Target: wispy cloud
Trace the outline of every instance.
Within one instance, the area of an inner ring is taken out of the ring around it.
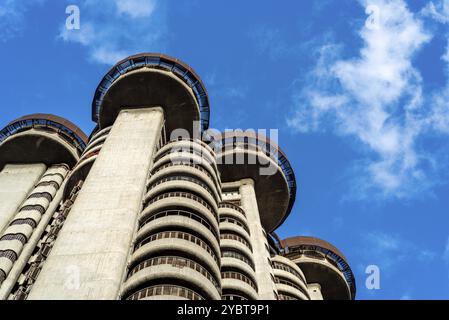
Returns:
[[[434,93],[431,100],[434,107],[433,109],[432,118],[433,123],[437,129],[445,133],[449,133],[449,103],[448,105],[449,97],[449,29],[446,33],[447,42],[446,47],[446,52],[442,54],[441,59],[446,62],[446,73],[448,81],[445,87]],[[431,2],[420,12],[425,16],[427,16],[444,25],[449,26],[449,0],[439,0],[441,1]]]
[[[374,231],[367,234],[364,234],[362,238],[362,249],[365,255],[364,259],[371,264],[378,265],[382,272],[386,272],[387,275],[391,273],[394,268],[408,261],[412,261],[429,262],[433,261],[438,257],[437,253],[422,246],[411,242],[395,234],[390,234],[379,231]]]
[[[32,6],[44,4],[45,0],[0,0],[0,41],[5,42],[21,34],[24,29],[26,21],[25,16],[26,13]]]
[[[444,103],[445,96],[438,96],[442,103],[438,106],[426,101],[427,97],[423,90],[421,73],[413,65],[414,56],[432,39],[432,34],[426,30],[419,14],[413,14],[403,0],[360,0],[362,7],[376,6],[380,14],[376,25],[365,24],[358,33],[364,43],[357,56],[351,59],[341,59],[342,44],[329,43],[317,48],[318,63],[306,78],[308,85],[295,93],[296,108],[294,117],[288,120],[289,125],[299,131],[306,132],[329,129],[339,135],[355,139],[367,157],[356,164],[353,173],[357,178],[350,183],[354,186],[353,196],[360,198],[378,196],[385,198],[405,198],[427,189],[432,182],[431,176],[434,164],[431,151],[423,149],[419,142],[431,130],[440,132],[449,131],[449,111]]]
[[[59,37],[67,42],[79,43],[87,48],[90,61],[106,64],[113,64],[126,56],[140,52],[149,51],[153,52],[163,51],[165,46],[166,24],[166,5],[164,1],[150,0],[85,0],[80,6],[81,28],[77,30],[69,30],[63,25],[60,32]]]
[[[249,37],[254,43],[257,49],[260,54],[267,54],[271,59],[275,60],[280,58],[291,52],[295,51],[283,41],[283,38],[280,30],[276,28],[265,26],[258,26],[251,29],[249,33]]]
[[[449,1],[447,0],[439,0],[441,1],[436,1],[436,3],[432,1],[427,4],[423,9],[422,11],[421,11],[423,15],[428,16],[442,23],[448,23],[449,21]]]

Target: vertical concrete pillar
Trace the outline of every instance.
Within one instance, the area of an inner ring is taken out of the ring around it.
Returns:
[[[323,300],[323,298],[321,290],[321,285],[317,283],[307,284],[309,294],[311,300]]]
[[[127,261],[135,229],[137,216],[141,209],[147,176],[152,164],[152,155],[159,139],[164,117],[162,108],[143,108],[145,109],[122,110],[116,120],[106,141],[91,170],[43,268],[29,295],[29,299],[116,299],[125,273]]]
[[[241,180],[240,190],[242,206],[247,216],[248,224],[251,234],[251,244],[253,248],[253,257],[255,264],[256,277],[258,288],[259,298],[263,300],[275,300],[276,298],[275,294],[276,288],[272,278],[273,271],[270,262],[270,256],[269,252],[266,248],[267,240],[263,230],[260,218],[254,186],[254,181],[251,179]]]
[[[2,233],[4,229],[9,223],[29,193],[34,187],[37,182],[45,171],[47,167],[43,164],[23,164],[17,165],[9,164],[11,165],[6,165],[0,173],[0,232]]]

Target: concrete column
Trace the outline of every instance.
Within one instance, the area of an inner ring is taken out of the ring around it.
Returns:
[[[0,173],[0,233],[3,233],[4,229],[9,223],[29,193],[34,187],[37,182],[45,171],[47,167],[43,164],[22,164],[16,165],[10,164],[5,166],[3,170]]]
[[[262,300],[275,300],[276,298],[275,294],[276,288],[272,278],[273,271],[269,261],[270,261],[270,255],[266,247],[267,243],[267,239],[263,232],[254,186],[254,181],[251,179],[245,179],[241,181],[240,192],[242,206],[247,216],[248,226],[250,230],[253,250],[253,257],[255,264],[256,277],[258,288],[259,298]]]
[[[323,300],[323,298],[321,290],[321,285],[317,283],[307,284],[309,294],[311,300]]]
[[[126,268],[129,253],[135,230],[137,216],[141,209],[146,180],[152,163],[152,155],[159,139],[164,117],[162,108],[146,108],[144,109],[122,110],[116,120],[80,192],[45,264],[29,295],[28,299],[117,299]]]

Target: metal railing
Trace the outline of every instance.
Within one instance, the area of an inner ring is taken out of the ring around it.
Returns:
[[[176,256],[161,256],[146,260],[138,264],[132,269],[128,275],[128,279],[129,278],[136,273],[142,270],[153,266],[164,265],[170,265],[174,267],[181,268],[186,267],[200,273],[210,281],[219,292],[221,292],[221,288],[219,283],[217,279],[213,277],[209,271],[198,263],[190,259],[185,258]]]
[[[252,287],[257,293],[258,291],[258,289],[256,285],[253,280],[239,272],[227,271],[228,272],[223,272],[221,273],[222,277],[222,279],[235,279],[246,283]]]
[[[219,204],[219,208],[228,208],[233,209],[239,212],[244,216],[246,217],[245,211],[243,209],[236,205],[232,203],[228,202],[222,202]]]
[[[129,57],[115,65],[103,78],[96,90],[93,103],[92,117],[94,121],[98,121],[100,109],[105,95],[108,90],[119,77],[131,71],[146,67],[149,68],[162,69],[171,72],[178,77],[192,89],[200,110],[201,131],[205,130],[209,127],[210,108],[207,93],[200,79],[190,68],[176,60],[163,55],[147,54],[141,54],[135,56]]]
[[[163,231],[165,232],[160,232],[149,236],[138,242],[135,247],[135,251],[141,247],[149,243],[157,240],[166,239],[180,239],[188,241],[195,244],[205,250],[214,260],[214,261],[218,263],[218,259],[215,252],[211,248],[209,245],[199,238],[188,233],[180,231]]]
[[[200,186],[204,189],[218,202],[219,200],[208,185],[202,182],[198,179],[193,178],[188,176],[180,175],[174,175],[176,176],[171,176],[162,178],[157,180],[156,181],[151,183],[151,184],[147,189],[147,191],[149,191],[157,186],[166,182],[175,181],[184,181],[191,182]]]
[[[243,254],[239,252],[232,250],[226,249],[222,249],[222,253],[221,256],[224,257],[234,258],[242,261],[247,264],[254,270],[255,270],[255,266],[253,262],[247,257]]]
[[[180,197],[190,199],[195,201],[201,204],[209,210],[216,218],[218,223],[218,215],[216,211],[205,201],[199,197],[188,192],[182,192],[178,191],[176,192],[169,192],[159,195],[144,203],[145,208],[154,203],[160,200],[172,197]]]
[[[250,243],[247,240],[240,236],[235,234],[227,233],[221,233],[220,235],[220,239],[224,240],[224,239],[228,240],[232,240],[237,241],[243,244],[252,252],[252,247]]]
[[[164,210],[166,211],[158,212],[156,213],[151,215],[147,218],[143,220],[139,223],[139,230],[143,228],[144,226],[150,222],[160,218],[171,216],[180,216],[189,218],[200,223],[213,233],[217,240],[219,239],[216,229],[213,228],[206,219],[203,218],[199,215],[189,211],[183,210]]]
[[[173,285],[157,285],[155,286],[149,287],[141,290],[127,297],[126,300],[138,300],[143,299],[147,297],[154,296],[175,296],[192,300],[205,300],[202,296],[195,292],[187,288],[179,286]]]
[[[25,129],[38,128],[49,129],[57,134],[65,140],[74,145],[77,150],[81,154],[86,146],[86,144],[80,136],[75,132],[71,130],[66,126],[51,120],[45,119],[28,119],[16,121],[10,124],[0,131],[0,144],[9,137],[15,134],[27,130]]]
[[[279,284],[283,284],[289,286],[298,290],[302,293],[308,298],[310,299],[309,293],[299,286],[292,282],[284,279],[278,278],[280,277],[275,277],[275,283]]]
[[[301,279],[302,282],[307,283],[304,277],[298,272],[291,267],[277,261],[273,261],[273,265],[272,263],[274,269],[282,270],[290,273]]]
[[[250,231],[247,225],[233,217],[225,216],[223,217],[221,217],[219,221],[220,221],[220,223],[226,222],[238,225],[239,226],[245,230],[248,234],[249,235],[250,235]]]

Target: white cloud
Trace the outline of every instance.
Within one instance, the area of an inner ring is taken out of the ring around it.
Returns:
[[[25,14],[32,6],[36,5],[40,5],[46,1],[44,0],[2,0],[0,3],[0,41],[5,42],[21,34],[24,29],[26,21]]]
[[[116,0],[117,9],[120,14],[126,14],[134,18],[141,18],[150,17],[154,10],[156,5],[155,0]]]
[[[423,8],[422,13],[424,15],[432,18],[442,23],[448,23],[449,21],[449,0],[440,0],[442,1],[437,1],[436,4],[432,1],[430,2]]]
[[[359,178],[354,181],[355,196],[362,197],[377,195],[387,198],[404,198],[426,189],[430,181],[422,167],[430,161],[429,154],[421,151],[418,141],[427,131],[432,129],[449,130],[448,108],[426,105],[421,75],[413,65],[413,59],[423,46],[431,40],[432,36],[425,28],[419,16],[411,12],[403,0],[359,0],[363,7],[376,6],[380,14],[378,23],[374,28],[365,24],[358,33],[364,43],[357,57],[342,60],[340,52],[341,45],[327,44],[318,49],[319,60],[316,66],[306,79],[308,85],[296,93],[296,116],[288,121],[289,126],[304,132],[330,128],[340,135],[353,138],[364,147],[367,157],[356,168],[356,174]]]
[[[377,265],[383,271],[387,271],[391,275],[390,271],[403,263],[412,261],[433,262],[437,257],[436,251],[435,252],[423,247],[419,244],[412,243],[401,237],[395,234],[390,234],[379,231],[374,231],[367,234],[364,234],[362,238],[363,251],[365,255],[365,259],[371,263]]]
[[[129,55],[141,52],[159,52],[164,51],[166,30],[165,2],[153,0],[86,0],[80,4],[80,14],[81,26],[80,30],[67,30],[64,23],[61,27],[59,37],[67,42],[79,43],[87,48],[89,59],[94,62],[112,65]]]
[[[433,94],[432,101],[433,106],[432,115],[432,123],[437,130],[447,133],[449,133],[449,81],[448,82],[445,87]],[[442,0],[440,1],[428,3],[421,13],[425,16],[430,17],[436,21],[445,25],[449,24],[449,0]],[[449,80],[449,34],[447,31],[446,33],[447,40],[446,51],[442,56],[441,59],[446,62],[446,73]]]

